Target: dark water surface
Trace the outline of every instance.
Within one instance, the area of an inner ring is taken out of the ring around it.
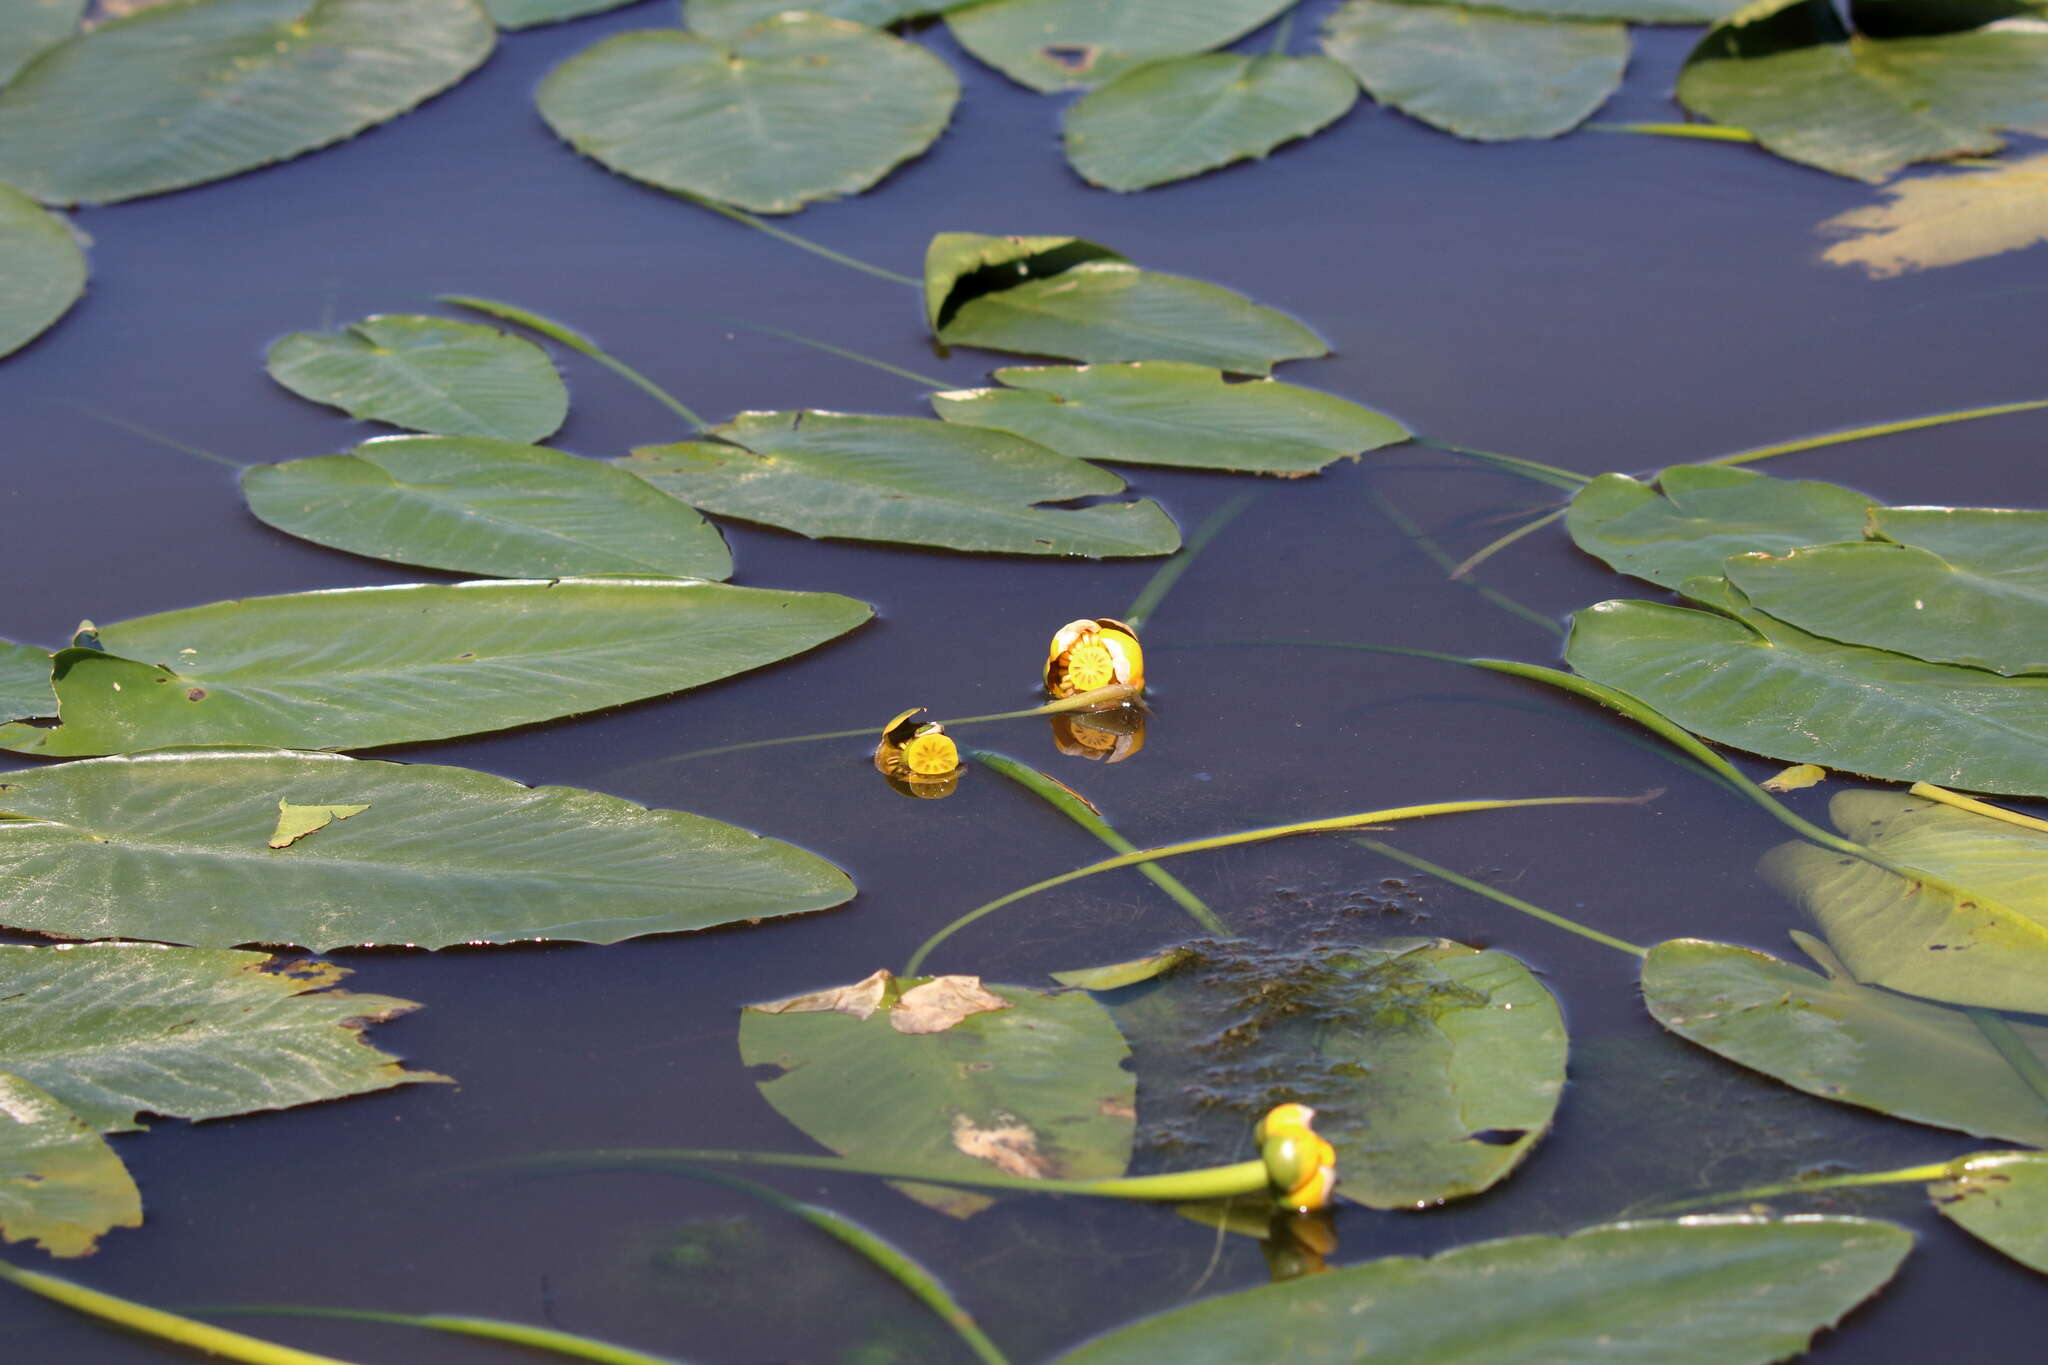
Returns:
[[[425,1003],[374,1039],[462,1082],[116,1139],[145,1193],[148,1223],[59,1271],[160,1305],[267,1302],[485,1314],[560,1326],[699,1361],[908,1362],[967,1357],[889,1281],[805,1225],[720,1189],[646,1174],[484,1181],[450,1173],[476,1161],[587,1146],[813,1147],[760,1100],[733,1044],[738,1005],[867,975],[973,904],[1100,855],[1090,837],[990,772],[970,772],[952,800],[912,803],[884,790],[857,741],[648,762],[717,743],[879,723],[912,704],[959,716],[1029,706],[1047,634],[1069,618],[1120,613],[1158,566],[974,558],[835,544],[729,525],[741,583],[842,591],[877,604],[875,624],[781,668],[596,717],[394,753],[711,815],[805,845],[850,870],[862,892],[848,907],[753,928],[592,947],[341,953],[357,987]],[[2046,258],[2037,250],[1886,281],[1820,263],[1816,223],[1871,199],[1870,190],[1737,147],[1585,132],[1550,144],[1467,145],[1370,106],[1266,163],[1128,197],[1082,187],[1057,156],[1057,105],[980,70],[938,29],[922,36],[960,70],[967,91],[946,138],[873,195],[804,212],[789,227],[912,275],[934,230],[1081,234],[1152,266],[1226,284],[1310,321],[1338,352],[1282,374],[1386,409],[1426,434],[1583,470],[1649,470],[1822,430],[2048,394],[2040,341]],[[611,32],[673,23],[673,4],[509,36],[484,72],[407,118],[305,160],[197,190],[75,215],[94,240],[91,295],[56,330],[0,368],[11,591],[0,605],[0,636],[51,644],[75,625],[233,597],[434,577],[289,540],[247,516],[228,470],[101,420],[102,413],[244,464],[333,451],[374,433],[273,385],[260,366],[272,338],[463,292],[507,299],[581,327],[709,415],[778,406],[925,414],[910,382],[719,323],[718,313],[811,334],[970,386],[1002,357],[929,353],[914,291],[824,261],[582,162],[544,130],[529,96],[550,66]],[[1145,752],[1114,768],[1061,759],[1036,721],[961,734],[1055,772],[1141,845],[1413,800],[1670,789],[1648,805],[1476,815],[1401,828],[1390,841],[1638,943],[1695,934],[1786,952],[1801,917],[1752,871],[1781,828],[1689,775],[1618,720],[1516,680],[1407,657],[1216,643],[1314,638],[1554,661],[1558,638],[1446,578],[1379,510],[1387,499],[1462,557],[1546,501],[1548,489],[1406,446],[1298,483],[1125,468],[1188,529],[1241,491],[1258,495],[1169,595],[1149,627],[1156,712]],[[1989,1144],[1808,1099],[1667,1037],[1640,1008],[1633,961],[1324,838],[1183,859],[1173,870],[1243,932],[1282,941],[1426,932],[1508,949],[1541,970],[1571,1023],[1574,1074],[1554,1134],[1495,1192],[1427,1214],[1343,1213],[1341,1261],[1577,1227],[1665,1199],[1779,1178],[1831,1161],[1868,1169],[1948,1158]],[[774,1184],[860,1219],[940,1271],[1016,1361],[1034,1361],[1127,1319],[1265,1278],[1259,1249],[1158,1210],[1075,1200],[1013,1200],[959,1224],[861,1178],[778,1172]],[[1822,1361],[2037,1360],[2038,1279],[1940,1222],[1910,1186],[1836,1202],[1916,1227],[1922,1243],[1893,1286],[1816,1349]],[[1046,971],[1129,957],[1185,936],[1186,920],[1146,882],[1119,873],[1023,902],[950,941],[933,967],[1040,985]],[[2044,505],[2044,412],[1794,456],[1772,472],[1838,479],[1893,501]],[[562,356],[575,402],[556,446],[595,457],[687,435],[672,415],[579,357]],[[1480,575],[1545,618],[1637,590],[1551,533],[1524,540]],[[8,1362],[157,1362],[175,1355],[8,1294]],[[361,1324],[260,1320],[251,1329],[360,1361],[502,1361],[507,1348]],[[1611,118],[1658,118],[1690,33],[1645,31]]]

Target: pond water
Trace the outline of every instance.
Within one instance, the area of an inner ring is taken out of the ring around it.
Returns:
[[[561,1149],[668,1145],[813,1150],[761,1100],[733,1042],[737,1007],[893,967],[938,926],[996,894],[1099,857],[1090,837],[996,774],[971,771],[948,801],[903,801],[882,788],[860,740],[675,757],[752,738],[876,725],[909,705],[961,716],[1031,706],[1046,636],[1072,617],[1121,614],[1157,563],[1030,562],[829,543],[728,524],[740,583],[840,591],[877,604],[874,624],[795,661],[677,697],[490,737],[385,752],[700,812],[806,846],[850,871],[861,895],[841,909],[738,929],[616,945],[338,953],[358,988],[423,1002],[376,1041],[461,1081],[115,1140],[144,1192],[148,1222],[63,1272],[153,1304],[282,1303],[482,1314],[555,1325],[694,1360],[868,1363],[966,1358],[924,1311],[850,1252],[738,1193],[652,1174],[482,1179],[463,1167]],[[966,92],[949,133],[871,195],[809,210],[787,225],[853,256],[914,275],[931,232],[1072,233],[1116,246],[1144,265],[1221,283],[1308,320],[1335,350],[1282,376],[1368,403],[1439,439],[1585,471],[1641,471],[1834,428],[2042,395],[2040,250],[1884,281],[1820,263],[1816,223],[1870,200],[1869,189],[1736,147],[1586,131],[1551,143],[1467,145],[1366,103],[1335,129],[1259,164],[1131,196],[1084,188],[1057,156],[1056,105],[976,66],[939,28],[921,36],[960,72]],[[94,238],[92,292],[67,321],[0,368],[12,589],[0,604],[0,636],[54,643],[75,626],[235,596],[436,578],[291,540],[248,517],[228,470],[171,442],[245,464],[344,449],[370,433],[277,387],[261,371],[272,338],[468,292],[571,322],[708,414],[789,406],[924,415],[916,384],[728,324],[732,317],[804,333],[971,386],[1003,357],[929,351],[913,290],[837,266],[579,160],[544,129],[529,96],[546,70],[610,32],[672,23],[671,4],[507,36],[484,71],[409,117],[298,163],[74,218]],[[1147,628],[1155,710],[1144,752],[1114,767],[1063,759],[1032,719],[960,732],[1072,783],[1139,845],[1419,800],[1666,790],[1647,804],[1472,815],[1401,828],[1390,842],[1637,943],[1698,934],[1785,953],[1804,916],[1753,871],[1783,832],[1611,716],[1523,682],[1421,659],[1247,640],[1368,643],[1555,662],[1560,638],[1447,577],[1386,514],[1389,503],[1460,558],[1548,502],[1549,490],[1425,447],[1401,446],[1298,482],[1121,468],[1189,530],[1241,492],[1255,495],[1167,597]],[[1990,1144],[1820,1102],[1728,1065],[1663,1032],[1640,1007],[1633,962],[1327,837],[1184,858],[1173,870],[1241,931],[1284,944],[1423,932],[1508,950],[1538,969],[1568,1014],[1573,1071],[1556,1128],[1519,1172],[1487,1195],[1424,1213],[1343,1212],[1339,1261],[1582,1226],[1656,1203],[1838,1164],[1863,1170],[1943,1159]],[[793,1172],[772,1183],[861,1220],[938,1270],[1016,1361],[1032,1361],[1131,1318],[1265,1279],[1260,1249],[1151,1207],[1019,1198],[957,1223],[860,1177]],[[1915,1186],[1809,1204],[1890,1217],[1922,1234],[1898,1281],[1817,1346],[1813,1360],[2031,1359],[2039,1282],[1934,1217]],[[949,941],[931,965],[1021,984],[1186,938],[1181,912],[1136,874],[1113,874],[1025,901]],[[2045,412],[1842,446],[1773,463],[1773,473],[1839,480],[1891,501],[2042,506]],[[1491,560],[1478,577],[1543,619],[1638,590],[1549,531]],[[671,414],[578,356],[560,356],[574,399],[557,447],[596,457],[688,435]],[[360,1324],[262,1319],[239,1326],[351,1359],[481,1363],[505,1348]],[[152,1362],[175,1354],[10,1295],[9,1360]],[[1692,33],[1639,31],[1629,82],[1603,117],[1658,119]]]

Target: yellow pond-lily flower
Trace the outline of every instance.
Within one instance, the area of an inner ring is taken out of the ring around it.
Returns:
[[[1337,1181],[1334,1148],[1311,1128],[1316,1111],[1307,1105],[1293,1103],[1278,1105],[1261,1120],[1254,1133],[1279,1202],[1302,1213],[1329,1206]]]
[[[953,794],[962,770],[956,744],[936,722],[919,722],[915,719],[925,708],[909,709],[891,720],[884,729],[874,755],[874,764],[895,789],[904,794],[921,798],[937,798]]]
[[[1049,695],[1059,700],[1115,684],[1141,688],[1144,683],[1143,654],[1133,628],[1111,618],[1075,620],[1060,628],[1051,641],[1046,664],[1045,685]]]

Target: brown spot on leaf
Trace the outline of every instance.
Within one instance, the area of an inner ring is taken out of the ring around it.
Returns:
[[[979,977],[963,975],[939,976],[905,992],[889,1014],[889,1023],[897,1032],[912,1035],[944,1032],[975,1014],[1010,1008],[1010,1002],[983,987]]]
[[[1040,1180],[1050,1174],[1050,1164],[1039,1150],[1036,1132],[1013,1115],[998,1114],[992,1127],[980,1127],[964,1114],[956,1114],[952,1121],[952,1143],[964,1155],[993,1165],[1006,1175]]]
[[[206,689],[198,686],[192,686],[185,694],[188,701],[197,702],[203,700],[207,695]]]

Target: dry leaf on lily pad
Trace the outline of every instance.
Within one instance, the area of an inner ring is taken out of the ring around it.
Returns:
[[[337,820],[350,818],[370,808],[368,804],[346,805],[295,805],[280,797],[278,804],[280,814],[276,828],[268,841],[269,848],[282,849]]]
[[[1912,177],[1884,188],[1887,202],[1848,211],[1821,222],[1816,229],[1821,235],[1843,238],[1821,255],[1830,265],[1859,266],[1872,278],[1892,278],[1906,273],[1961,263],[2034,246],[2048,240],[2048,153],[2022,159],[1996,169],[1944,172]]]
[[[1011,1003],[982,986],[979,977],[960,975],[938,977],[905,991],[889,1014],[890,1027],[903,1034],[929,1034],[943,1032],[976,1014],[1011,1008]]]
[[[886,969],[879,969],[857,983],[804,994],[778,1001],[755,1004],[751,1009],[767,1014],[834,1012],[845,1014],[857,1020],[865,1021],[884,1005],[893,985],[893,975]]]

